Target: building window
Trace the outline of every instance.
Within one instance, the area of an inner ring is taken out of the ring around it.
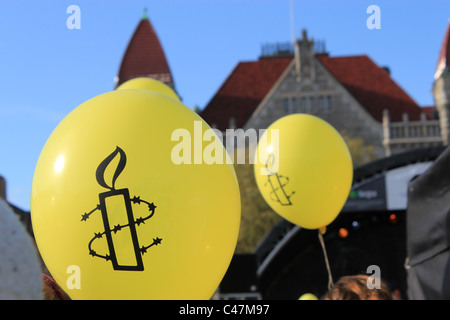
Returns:
[[[316,96],[310,95],[312,96],[304,96],[300,97],[299,104],[296,109],[299,112],[317,112],[326,113],[332,111],[332,95],[324,95]]]
[[[307,110],[307,101],[306,97],[301,97],[300,101],[299,112],[306,112]]]
[[[324,112],[325,107],[325,103],[324,96],[319,96],[318,101],[319,112]]]
[[[289,113],[289,99],[287,98],[283,98],[283,108],[285,113]]]
[[[331,95],[322,95],[318,97],[318,106],[319,112],[323,113],[327,113],[331,111],[332,107],[332,99]]]
[[[326,100],[326,107],[327,111],[331,111],[332,107],[332,97],[329,95],[327,95]]]
[[[439,128],[438,126],[433,126],[431,125],[427,127],[427,134],[428,136],[432,136],[433,137],[438,136],[440,135]]]
[[[296,107],[297,101],[296,97],[291,97],[290,102],[291,102],[290,109],[290,113],[294,113],[296,111]]]
[[[417,137],[418,133],[417,131],[417,127],[413,126],[411,127],[409,127],[409,136],[412,137]]]
[[[297,101],[296,97],[285,97],[287,98],[283,98],[282,103],[284,112],[287,114],[293,113],[296,112],[297,106]]]
[[[315,108],[315,100],[314,96],[310,96],[309,99],[309,111],[313,112]]]

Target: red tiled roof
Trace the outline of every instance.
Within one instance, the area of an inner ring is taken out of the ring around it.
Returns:
[[[407,113],[410,120],[419,120],[422,110],[412,98],[399,86],[394,82],[386,70],[376,65],[368,56],[330,57],[326,55],[317,55],[317,58],[324,66],[375,119],[381,122],[384,109],[389,109],[390,121],[401,121],[403,113]],[[292,60],[293,57],[263,58],[255,62],[240,62],[200,115],[211,125],[215,124],[219,130],[223,130],[229,127],[229,118],[234,117],[238,128],[243,127],[259,104],[275,83]]]
[[[229,121],[232,116],[235,119],[237,128],[242,128],[262,100],[280,77],[283,72],[292,61],[292,57],[279,57],[275,58],[262,58],[254,62],[242,62],[237,65],[228,78],[209,103],[200,114],[204,120],[211,125],[215,125],[218,129],[223,130],[229,128]]]
[[[128,80],[136,77],[143,76],[154,78],[168,84],[172,84],[173,82],[169,66],[166,59],[163,49],[156,33],[148,19],[142,19],[138,25],[130,41],[123,57],[118,76],[119,80],[117,86]]]
[[[438,59],[437,64],[436,70],[438,74],[441,71],[443,71],[439,69],[449,68],[450,66],[450,18],[449,20],[446,32],[443,40]]]
[[[391,121],[401,121],[403,113],[407,113],[410,120],[419,120],[422,110],[412,98],[399,86],[394,82],[386,70],[378,66],[366,55],[359,56],[339,57],[330,58],[328,55],[318,55],[317,58],[325,67],[353,96],[377,121],[382,121],[383,110],[388,108]]]

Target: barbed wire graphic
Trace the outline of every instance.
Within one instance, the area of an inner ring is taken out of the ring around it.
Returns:
[[[102,258],[107,261],[112,259],[108,254],[104,255],[99,255],[96,251],[92,249],[92,243],[97,239],[103,238],[104,234],[105,236],[107,232],[114,232],[114,234],[123,229],[121,228],[129,227],[130,223],[126,224],[119,225],[119,224],[115,225],[113,229],[106,230],[102,232],[96,233],[90,241],[88,246],[90,255],[96,257]],[[146,203],[148,206],[151,212],[148,216],[144,217],[140,217],[135,220],[134,224],[138,226],[142,223],[149,219],[154,215],[156,207],[153,202],[150,203],[135,196],[130,200],[135,204]],[[150,245],[146,246],[142,246],[139,250],[142,255],[146,253],[149,248],[153,246],[161,243],[162,239],[156,237]],[[100,209],[100,205],[97,205],[97,207],[88,213],[83,214],[81,221],[86,221],[92,213]]]
[[[272,170],[275,161],[275,157],[273,153],[270,153],[265,165],[265,169],[268,171],[267,180],[264,186],[270,185],[271,190],[269,194],[272,201],[278,202],[284,206],[292,205],[291,197],[295,194],[295,190],[289,194],[286,191],[284,187],[289,183],[289,177],[280,175]]]
[[[96,232],[88,244],[89,255],[112,262],[114,270],[119,270],[142,271],[144,268],[142,257],[151,247],[161,244],[162,240],[160,237],[153,238],[153,242],[146,246],[140,247],[137,236],[136,227],[146,223],[144,222],[153,217],[157,208],[154,203],[141,199],[139,195],[130,198],[128,188],[119,189],[115,189],[115,182],[117,178],[123,170],[126,164],[126,155],[123,150],[117,147],[115,151],[108,156],[98,167],[96,173],[97,180],[100,185],[111,190],[99,194],[100,203],[92,210],[81,215],[81,222],[86,221],[97,211],[101,213],[104,226],[104,231]],[[132,245],[136,261],[136,265],[122,265],[118,263],[112,236],[125,229],[130,230]],[[108,212],[106,204],[106,199],[118,196],[120,196],[123,200],[125,206],[128,223],[117,224],[112,227],[110,226]],[[117,155],[120,155],[119,163],[114,173],[111,187],[106,183],[103,176],[106,168]],[[136,204],[140,205],[141,203],[146,204],[150,213],[149,215],[135,219],[133,213],[132,204]],[[93,245],[96,240],[103,238],[105,236],[108,245],[109,253],[99,254],[93,249]]]

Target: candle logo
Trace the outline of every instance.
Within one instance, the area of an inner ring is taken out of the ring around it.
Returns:
[[[127,158],[125,153],[121,148],[117,147],[115,151],[113,152],[101,162],[96,171],[96,178],[99,185],[110,190],[99,194],[99,203],[92,211],[82,214],[82,221],[87,221],[94,212],[99,211],[103,219],[104,230],[94,234],[88,245],[89,254],[93,257],[100,258],[111,262],[114,270],[143,271],[144,267],[142,257],[151,247],[161,244],[162,239],[157,237],[153,238],[153,242],[147,246],[140,247],[136,227],[142,225],[155,214],[156,207],[154,203],[143,200],[138,196],[130,197],[128,188],[116,189],[115,182],[125,167]],[[119,159],[117,167],[114,172],[111,185],[106,184],[104,175],[106,169],[117,155]],[[150,212],[147,216],[135,219],[132,208],[132,204],[143,204],[147,205]],[[101,254],[97,253],[93,247],[94,242],[104,237],[105,236],[109,253]]]
[[[265,165],[265,168],[267,172],[267,181],[265,184],[265,186],[269,185],[271,189],[270,194],[270,198],[274,201],[279,203],[283,206],[287,206],[292,205],[291,198],[295,191],[288,194],[284,187],[289,183],[289,177],[284,176],[280,175],[272,170],[274,166],[275,161],[275,157],[273,153],[270,153]]]

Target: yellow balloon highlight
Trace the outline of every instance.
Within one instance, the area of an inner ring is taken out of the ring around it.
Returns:
[[[309,293],[304,293],[306,294],[301,295],[298,300],[319,300],[318,297],[313,294]]]
[[[282,118],[274,122],[261,137],[256,150],[254,172],[257,185],[264,199],[271,207],[275,211],[288,221],[307,229],[322,229],[333,221],[342,209],[348,197],[352,183],[353,171],[351,156],[345,142],[338,132],[327,122],[315,116],[304,114],[293,114]]]
[[[228,267],[236,246],[240,220],[240,195],[234,170],[232,164],[175,164],[172,160],[172,149],[178,142],[171,139],[172,132],[181,128],[193,136],[194,122],[201,122],[203,131],[211,129],[197,114],[179,102],[160,94],[142,90],[120,90],[102,94],[87,101],[71,112],[56,128],[46,143],[36,164],[31,193],[31,216],[37,245],[45,263],[54,278],[72,299],[208,299],[214,294]]]
[[[135,89],[139,89],[151,91],[163,94],[176,100],[180,102],[180,99],[173,89],[167,85],[162,82],[152,78],[142,77],[137,77],[139,78],[134,78],[127,81],[123,83],[115,89],[118,90]]]

